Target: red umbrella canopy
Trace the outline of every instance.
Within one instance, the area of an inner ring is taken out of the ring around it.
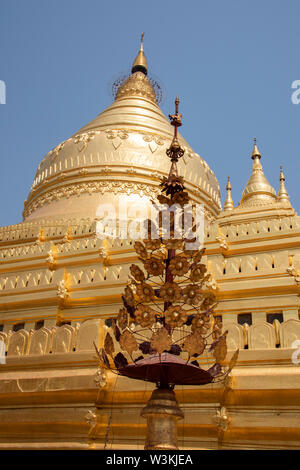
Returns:
[[[155,354],[119,369],[119,374],[135,379],[157,383],[161,385],[203,385],[212,382],[213,378],[209,371],[205,371],[199,367],[185,361],[179,357],[168,353],[162,353],[161,355]]]

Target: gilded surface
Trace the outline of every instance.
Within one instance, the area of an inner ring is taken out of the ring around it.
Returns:
[[[172,133],[168,122],[154,102],[144,96],[126,96],[114,103],[89,124],[51,151],[40,164],[31,192],[25,205],[25,223],[0,228],[0,303],[2,331],[0,337],[6,348],[6,363],[0,365],[0,449],[74,449],[103,448],[106,442],[115,449],[133,449],[143,445],[146,431],[145,422],[139,416],[143,404],[150,398],[152,387],[134,383],[98,369],[93,343],[102,348],[106,332],[105,320],[116,315],[121,305],[120,295],[128,280],[129,266],[140,263],[134,253],[132,240],[110,240],[105,246],[95,235],[95,219],[86,215],[87,203],[82,205],[79,213],[66,211],[66,205],[74,197],[76,208],[84,198],[107,191],[110,197],[128,191],[143,191],[151,197],[156,190],[152,180],[166,174],[165,150]],[[299,449],[300,433],[299,364],[292,364],[292,355],[298,352],[291,345],[300,338],[299,302],[300,244],[300,219],[287,201],[287,192],[283,175],[277,200],[269,184],[263,187],[260,168],[255,168],[260,179],[258,188],[266,198],[261,199],[253,186],[245,203],[229,211],[219,212],[220,195],[217,180],[207,164],[180,138],[187,157],[179,168],[191,189],[199,189],[199,199],[204,200],[211,223],[206,226],[206,265],[217,286],[216,293],[219,302],[215,315],[221,316],[226,329],[229,358],[238,347],[240,352],[236,366],[232,373],[232,385],[225,390],[216,384],[179,390],[178,400],[186,418],[179,422],[179,447],[189,449]],[[136,183],[131,180],[149,161],[149,172]],[[251,315],[252,324],[240,323],[240,315]],[[34,329],[39,320],[45,321],[42,331]],[[22,323],[24,328],[13,332],[14,325]],[[62,212],[58,215],[56,203],[62,203]],[[274,314],[279,315],[274,321],[266,316]],[[125,187],[128,182],[142,187]],[[114,171],[116,179],[106,179]],[[121,182],[120,173],[129,178]],[[38,212],[43,207],[44,215]]]

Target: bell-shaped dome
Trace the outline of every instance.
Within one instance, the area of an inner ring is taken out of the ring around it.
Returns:
[[[127,198],[129,202],[138,199],[142,204],[147,203],[158,194],[160,179],[168,174],[170,162],[166,155],[166,150],[170,145],[173,133],[172,126],[157,104],[154,90],[147,76],[147,63],[142,59],[142,66],[136,58],[130,77],[118,89],[115,101],[92,121],[48,153],[39,165],[29,196],[25,202],[23,216],[26,221],[42,218],[79,217],[96,217],[99,204],[111,203],[117,204],[120,198]],[[178,165],[179,174],[184,177],[187,189],[193,201],[204,204],[208,221],[214,219],[220,211],[220,194],[218,182],[214,174],[205,161],[195,153],[183,138],[179,135],[179,141],[186,153]]]

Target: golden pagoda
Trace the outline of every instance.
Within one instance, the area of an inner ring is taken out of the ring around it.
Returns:
[[[87,125],[50,151],[40,163],[24,208],[22,223],[0,228],[0,344],[2,353],[0,367],[0,449],[142,449],[147,425],[139,413],[154,389],[151,384],[131,380],[98,367],[94,344],[101,349],[108,328],[122,305],[121,295],[128,282],[130,264],[139,262],[131,237],[99,238],[98,227],[103,217],[102,206],[114,206],[119,225],[123,219],[134,221],[159,193],[160,180],[169,174],[169,163],[166,154],[173,136],[172,127],[158,105],[156,94],[148,75],[148,66],[142,43],[129,76],[117,89],[114,102]],[[204,259],[218,303],[214,313],[226,330],[230,358],[236,349],[240,350],[238,361],[225,384],[217,383],[200,386],[184,386],[177,390],[177,398],[185,417],[178,425],[179,445],[180,449],[300,449],[300,372],[296,341],[300,339],[299,301],[300,287],[300,219],[291,205],[281,169],[278,197],[263,173],[260,153],[255,139],[252,155],[253,170],[238,205],[234,205],[231,195],[231,182],[227,184],[227,197],[222,211],[218,180],[207,164],[179,134],[179,143],[185,152],[178,164],[178,173],[183,177],[191,202],[204,205],[206,251]],[[210,368],[209,360],[205,357],[200,367]]]

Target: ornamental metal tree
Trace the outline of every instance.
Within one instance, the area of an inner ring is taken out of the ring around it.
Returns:
[[[131,378],[155,383],[156,387],[146,407],[142,410],[141,415],[147,418],[147,433],[145,449],[177,449],[177,420],[183,417],[183,412],[178,406],[173,389],[177,385],[202,385],[213,382],[224,381],[234,366],[238,356],[238,349],[234,354],[227,367],[224,362],[227,354],[226,338],[227,332],[222,333],[222,323],[212,315],[217,304],[213,282],[202,259],[205,249],[190,249],[191,243],[195,243],[198,228],[194,223],[193,210],[184,210],[191,199],[185,190],[183,178],[178,176],[177,163],[184,153],[178,142],[177,129],[181,124],[181,116],[178,112],[179,99],[175,99],[175,114],[169,116],[174,129],[174,136],[170,147],[166,152],[171,161],[171,166],[168,178],[163,178],[161,185],[161,193],[157,199],[163,205],[158,222],[147,220],[146,230],[147,236],[142,242],[135,242],[134,247],[142,268],[134,263],[130,268],[130,281],[122,297],[124,305],[108,330],[105,337],[104,346],[99,352],[96,347],[101,366]],[[205,353],[211,357],[212,364],[206,371],[199,366],[199,357]],[[180,220],[181,238],[175,225],[176,220]],[[185,223],[189,218],[190,226],[188,231]],[[170,223],[165,226],[166,219]]]

